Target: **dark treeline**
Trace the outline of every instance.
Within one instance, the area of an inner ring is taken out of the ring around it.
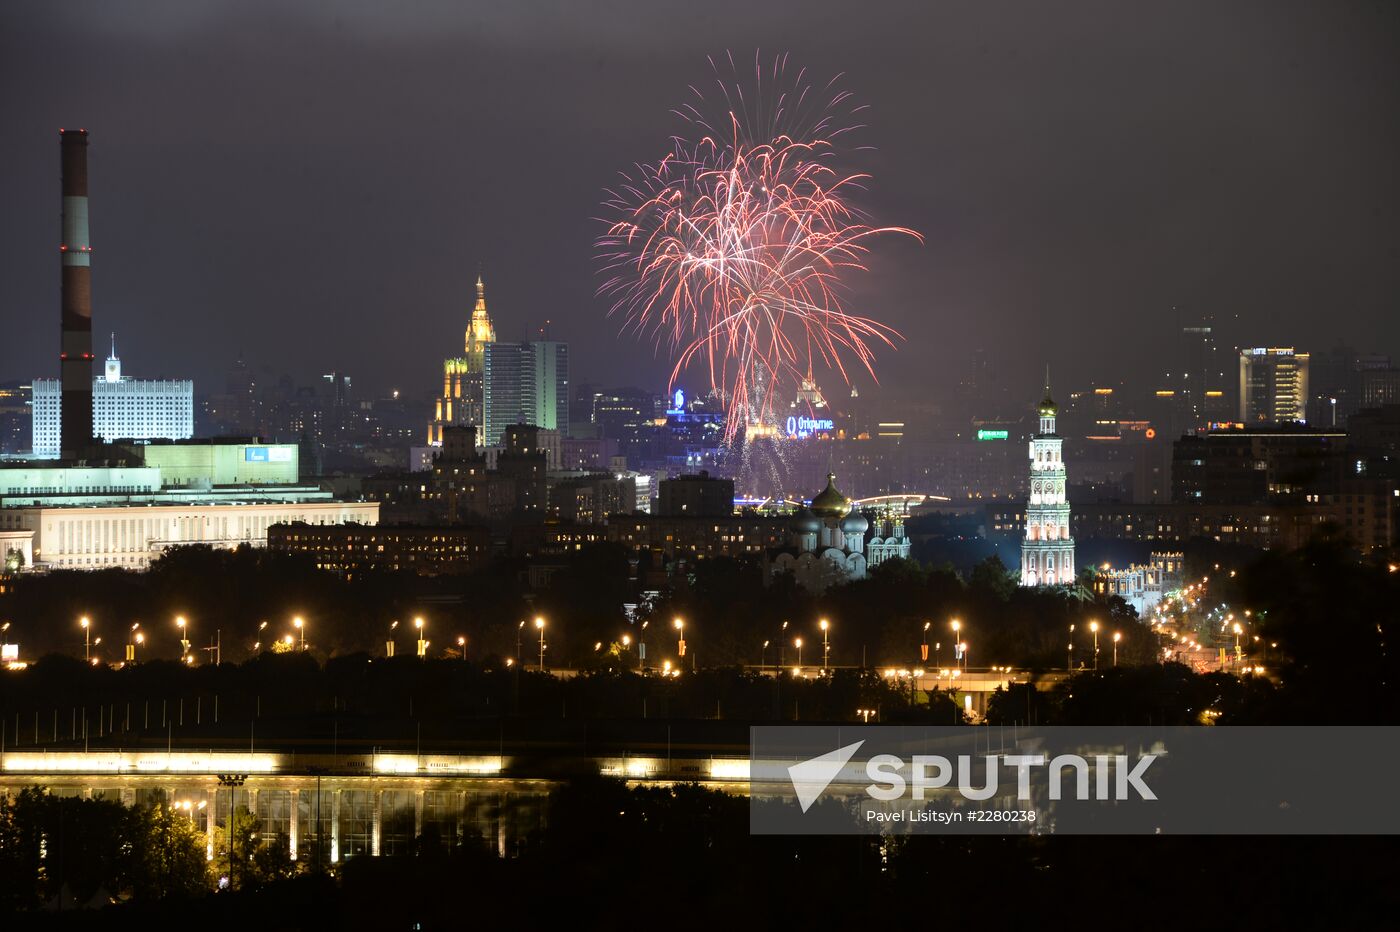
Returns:
[[[673,618],[684,618],[689,664],[723,666],[796,661],[795,639],[804,639],[804,662],[820,661],[820,618],[830,619],[831,664],[841,666],[917,665],[926,622],[931,664],[952,662],[952,618],[960,619],[972,666],[1062,667],[1067,627],[1096,617],[1105,628],[1122,632],[1122,663],[1149,662],[1156,642],[1121,599],[1094,600],[1083,590],[1073,593],[1019,588],[996,557],[979,562],[964,578],[948,566],[931,569],[913,561],[893,560],[875,567],[869,577],[811,596],[785,575],[766,584],[758,561],[717,559],[696,562],[675,573],[657,599],[642,600],[622,548],[600,543],[569,555],[544,589],[532,591],[523,563],[501,562],[473,575],[434,577],[371,572],[346,581],[297,556],[247,548],[226,552],[197,547],[172,549],[144,573],[121,570],[55,572],[18,577],[0,601],[0,613],[28,658],[56,652],[82,658],[86,648],[79,618],[91,618],[92,655],[108,662],[120,661],[137,622],[144,637],[137,659],[178,659],[182,651],[175,617],[187,617],[193,654],[202,661],[213,638],[221,640],[223,659],[240,662],[289,636],[321,659],[360,652],[382,655],[394,620],[397,653],[415,650],[414,617],[424,617],[430,656],[456,655],[458,637],[465,637],[470,658],[538,658],[537,616],[546,619],[546,662],[551,666],[588,667],[626,635],[632,646],[618,658],[636,665],[638,644],[645,641],[650,665],[679,661]],[[629,624],[623,605],[641,601],[640,616]],[[305,619],[303,632],[293,627],[294,617]]]
[[[1013,925],[1018,913],[1050,929],[1085,923],[1087,916],[1125,917],[1136,928],[1176,928],[1205,916],[1249,916],[1251,926],[1285,928],[1361,927],[1400,906],[1391,875],[1397,866],[1394,845],[1354,838],[1036,837],[765,837],[748,835],[748,801],[691,786],[628,789],[621,781],[580,777],[554,791],[540,827],[507,859],[472,838],[457,847],[421,837],[411,857],[352,858],[331,870],[279,867],[268,872],[240,856],[235,893],[206,894],[225,861],[204,868],[200,837],[177,812],[124,810],[112,803],[27,796],[20,807],[0,807],[3,907],[16,908],[54,901],[65,886],[74,899],[118,898],[123,904],[100,912],[30,914],[31,923],[53,927],[144,927],[319,929],[456,929],[480,926],[705,929],[724,927],[822,928],[936,916],[942,924]],[[35,832],[84,851],[86,859],[64,855],[59,875],[39,856]]]
[[[512,665],[489,667],[459,660],[375,659],[362,654],[333,658],[322,665],[309,655],[267,654],[238,665],[191,667],[167,660],[119,668],[97,667],[54,655],[0,678],[0,731],[10,749],[38,746],[115,746],[217,739],[247,744],[251,740],[376,740],[384,744],[422,738],[430,741],[460,733],[468,721],[589,721],[606,720],[855,721],[859,709],[873,710],[877,721],[957,724],[965,720],[953,698],[945,692],[911,690],[907,681],[890,679],[874,671],[837,670],[827,678],[772,677],[733,669],[704,670],[670,678],[602,668],[565,679]]]

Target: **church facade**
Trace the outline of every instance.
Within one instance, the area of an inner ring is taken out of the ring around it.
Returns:
[[[876,533],[867,548],[866,536],[871,526],[870,522],[836,486],[834,474],[828,474],[827,487],[793,515],[789,528],[789,546],[770,555],[768,563],[769,576],[790,572],[804,589],[818,593],[833,585],[864,578],[869,567],[894,557],[908,558],[911,543],[905,535],[902,521],[894,517],[882,517],[877,520]]]

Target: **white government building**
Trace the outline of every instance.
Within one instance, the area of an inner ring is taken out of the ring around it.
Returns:
[[[23,569],[58,569],[145,568],[168,547],[192,544],[231,548],[243,544],[265,547],[269,525],[296,522],[318,525],[350,523],[377,525],[380,507],[377,502],[341,501],[316,485],[299,485],[297,445],[234,441],[197,441],[132,445],[125,449],[134,464],[63,467],[19,463],[0,465],[0,559],[17,553]]]
[[[94,379],[93,394],[94,437],[106,442],[121,440],[189,439],[193,434],[193,389],[191,380],[145,380],[123,377],[113,335],[111,355],[107,359],[103,375]],[[57,459],[60,455],[61,385],[60,379],[42,378],[32,382],[32,434],[33,456],[39,459]]]

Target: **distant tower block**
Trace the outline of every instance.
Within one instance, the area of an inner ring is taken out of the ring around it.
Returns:
[[[1062,453],[1062,439],[1056,433],[1057,406],[1051,396],[1047,371],[1045,396],[1039,406],[1039,430],[1030,443],[1030,494],[1026,509],[1021,565],[1021,584],[1025,586],[1069,585],[1075,581],[1074,541],[1070,534],[1070,507],[1066,497],[1066,471]]]
[[[441,446],[444,439],[444,427],[475,425],[478,445],[482,443],[483,407],[483,376],[485,347],[496,340],[495,330],[487,309],[483,277],[479,274],[476,283],[476,300],[464,338],[464,354],[459,357],[446,358],[443,363],[443,390],[436,402],[434,417],[429,426],[428,443],[433,446]]]

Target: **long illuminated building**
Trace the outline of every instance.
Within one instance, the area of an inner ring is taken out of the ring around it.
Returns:
[[[25,568],[60,569],[145,568],[168,547],[196,544],[218,547],[266,546],[269,526],[297,522],[312,525],[378,523],[378,502],[340,501],[318,486],[298,484],[297,445],[248,442],[194,442],[132,446],[129,464],[66,467],[23,464],[0,466],[0,548],[23,553]]]

